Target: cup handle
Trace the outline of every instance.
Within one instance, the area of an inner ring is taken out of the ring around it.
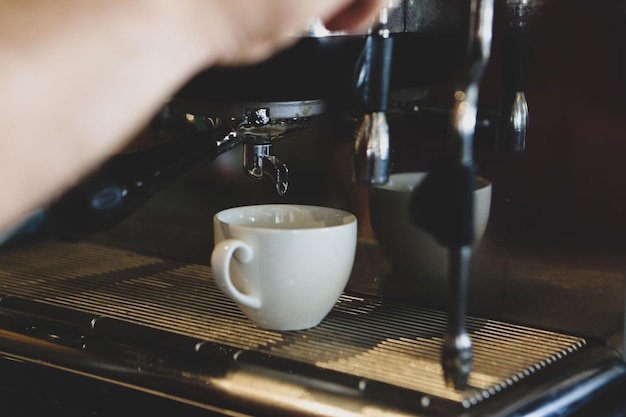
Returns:
[[[211,260],[211,265],[216,283],[225,294],[237,302],[252,309],[259,309],[262,304],[260,298],[245,294],[238,290],[232,282],[230,274],[230,265],[233,260],[233,254],[236,258],[236,261],[247,263],[252,259],[253,251],[251,247],[243,241],[234,239],[228,239],[217,243],[212,251]]]

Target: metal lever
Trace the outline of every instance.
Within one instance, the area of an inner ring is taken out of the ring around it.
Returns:
[[[390,168],[390,152],[389,129],[385,112],[388,107],[389,86],[391,75],[391,66],[393,43],[390,33],[388,22],[388,8],[382,8],[380,15],[380,21],[377,30],[368,36],[355,70],[355,90],[363,101],[365,113],[356,131],[355,138],[354,159],[354,180],[365,185],[387,184]]]
[[[454,92],[454,103],[450,120],[450,147],[447,159],[431,172],[418,188],[414,191],[410,205],[410,213],[415,224],[431,233],[437,241],[448,248],[449,257],[448,280],[448,326],[441,351],[441,362],[447,384],[457,389],[467,388],[472,365],[472,341],[467,331],[465,321],[471,247],[474,240],[473,220],[475,171],[472,154],[477,112],[479,83],[490,55],[493,17],[493,0],[471,0],[469,49],[466,63],[458,89]]]

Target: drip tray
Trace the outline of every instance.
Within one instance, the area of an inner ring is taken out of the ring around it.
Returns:
[[[5,248],[0,253],[0,295],[14,296],[115,319],[219,344],[301,363],[324,372],[340,373],[404,390],[415,391],[421,395],[458,403],[464,408],[477,404],[586,346],[583,338],[492,320],[469,317],[467,322],[474,349],[474,369],[469,380],[470,390],[458,391],[445,385],[440,364],[440,350],[446,326],[446,313],[379,299],[345,293],[332,311],[318,327],[304,331],[282,332],[262,330],[251,324],[239,311],[235,304],[223,295],[214,284],[211,268],[205,265],[176,262],[94,243],[48,241],[15,248]]]

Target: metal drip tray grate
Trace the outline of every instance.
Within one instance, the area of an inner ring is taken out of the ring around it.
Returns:
[[[223,295],[213,283],[211,267],[165,260],[107,246],[85,242],[73,243],[51,241],[0,252],[0,295],[18,296],[184,335],[241,349],[256,351],[379,382],[460,403],[466,407],[477,403],[585,346],[585,340],[578,337],[486,319],[468,317],[468,328],[474,344],[474,370],[470,378],[471,389],[460,392],[444,385],[440,363],[440,349],[446,324],[445,313],[372,298],[344,294],[328,317],[317,328],[295,332],[278,332],[259,329],[252,325],[231,301]]]

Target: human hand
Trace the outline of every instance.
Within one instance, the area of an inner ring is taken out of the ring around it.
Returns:
[[[388,5],[389,0],[95,0],[18,1],[0,0],[0,49],[3,59],[0,74],[0,132],[0,156],[0,194],[8,197],[0,214],[0,232],[17,223],[27,214],[47,204],[102,163],[107,156],[119,151],[175,92],[199,71],[214,65],[235,65],[259,62],[295,42],[317,17],[331,30],[355,31],[370,26],[380,8]],[[37,123],[32,123],[33,111],[37,112]]]
[[[259,0],[216,0],[212,6],[219,17],[211,19],[214,26],[208,29],[213,32],[211,46],[220,53],[213,57],[221,65],[233,65],[257,62],[288,46],[297,40],[297,36],[304,32],[313,19],[319,18],[330,31],[360,31],[370,26],[380,9],[393,3],[389,0]]]

